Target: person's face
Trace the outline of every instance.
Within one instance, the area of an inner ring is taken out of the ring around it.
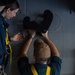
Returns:
[[[11,11],[10,8],[6,10],[6,16],[4,16],[8,19],[15,17],[19,9],[19,8]]]

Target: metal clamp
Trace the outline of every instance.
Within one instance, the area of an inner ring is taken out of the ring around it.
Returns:
[[[0,75],[7,75],[4,71],[4,66],[2,65],[0,65]]]

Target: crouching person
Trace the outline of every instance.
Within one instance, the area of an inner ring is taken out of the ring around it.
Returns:
[[[44,39],[44,41],[41,39],[36,39],[34,42],[34,46],[33,44],[34,48],[33,54],[35,61],[35,63],[34,64],[30,64],[28,58],[27,57],[27,53],[30,46],[30,42],[31,43],[33,38],[35,34],[35,32],[31,32],[30,30],[30,33],[31,37],[25,42],[22,52],[21,52],[19,60],[18,59],[18,64],[19,70],[21,74],[22,75],[60,75],[61,67],[61,62],[62,62],[60,58],[60,54],[59,54],[58,50],[54,44],[49,38],[48,36],[48,32],[44,33],[46,34],[41,33]],[[50,61],[50,62],[48,65],[47,63],[49,59]]]

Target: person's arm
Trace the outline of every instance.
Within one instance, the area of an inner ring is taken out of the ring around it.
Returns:
[[[35,35],[35,31],[31,30],[29,32],[30,36],[26,41],[24,44],[23,48],[20,55],[20,58],[23,57],[27,56],[27,53],[31,43],[33,38]]]
[[[47,32],[43,34],[42,32],[42,35],[44,38],[46,42],[49,46],[51,51],[51,55],[53,56],[57,56],[60,57],[60,56],[59,52],[57,48],[54,44],[49,38],[48,34],[48,30]]]

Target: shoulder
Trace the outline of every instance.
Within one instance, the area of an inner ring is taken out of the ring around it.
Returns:
[[[54,75],[60,75],[61,67],[61,65],[62,61],[60,57],[54,56],[51,58],[51,63],[49,65],[51,68],[51,74]]]
[[[27,66],[29,63],[29,61],[27,57],[21,57],[23,58],[19,58],[18,63],[18,67]]]
[[[62,63],[62,59],[61,58],[57,56],[53,56],[51,59],[51,62],[58,62]]]
[[[49,65],[50,66],[52,66],[50,67],[56,69],[60,70],[61,68],[62,61],[60,57],[54,56],[51,58],[51,61]]]
[[[2,15],[0,13],[0,27],[2,24]]]
[[[31,66],[29,63],[28,58],[27,57],[23,57],[19,59],[18,62],[18,66],[20,73],[28,75],[32,75],[31,72],[30,66]]]
[[[28,58],[26,57],[21,57],[23,58],[19,58],[18,63],[26,62],[27,63],[28,62]]]

